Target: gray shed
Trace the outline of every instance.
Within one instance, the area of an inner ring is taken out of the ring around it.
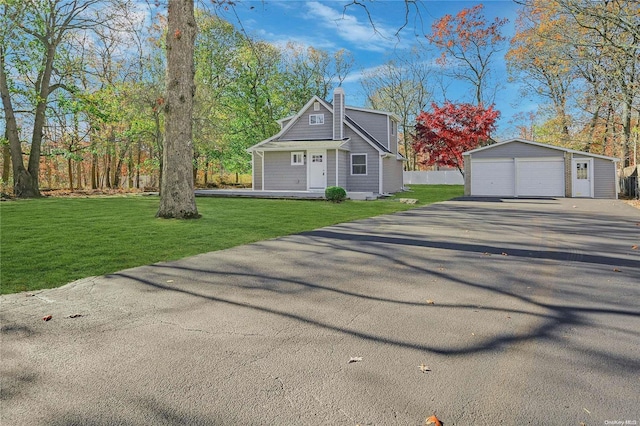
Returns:
[[[465,195],[472,196],[525,197],[560,197],[617,198],[616,165],[619,159],[540,143],[522,139],[512,139],[506,141],[472,150],[464,153],[465,185]]]

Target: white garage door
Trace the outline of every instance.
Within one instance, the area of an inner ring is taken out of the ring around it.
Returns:
[[[517,196],[557,196],[561,197],[565,195],[564,170],[564,158],[556,159],[518,159],[516,163],[517,171],[517,179],[516,192]]]
[[[514,196],[514,183],[515,169],[513,160],[473,160],[471,167],[471,196]]]

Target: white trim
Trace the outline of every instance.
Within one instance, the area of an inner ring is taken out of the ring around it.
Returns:
[[[324,117],[324,113],[320,113],[322,114],[309,114],[309,125],[313,126],[320,125],[324,125],[325,123]],[[312,117],[314,117],[316,122],[312,122]]]
[[[378,193],[381,194],[383,194],[383,161],[384,156],[380,154],[379,159],[379,189]]]
[[[350,175],[353,176],[368,176],[368,154],[366,153],[351,153],[350,158],[350,166],[349,164],[350,170]],[[366,156],[365,157],[365,173],[363,174],[354,174],[353,171],[353,157],[356,156],[360,156],[362,155]]]
[[[587,152],[574,150],[557,146],[546,144],[525,139],[513,138],[515,139],[511,139],[471,150],[464,153],[463,152],[463,156],[467,156],[471,154],[515,142],[551,149],[557,150],[563,152],[567,152],[575,154],[583,155],[589,157],[598,158],[618,162],[620,161],[620,159],[591,153]]]
[[[336,155],[335,162],[335,186],[340,186],[339,183],[339,159],[338,161],[339,155],[339,151],[337,148],[335,151],[335,157]]]
[[[252,161],[254,157],[253,158],[254,153],[261,157],[261,189],[259,190],[264,190],[264,151],[253,151],[251,152],[252,156]],[[255,187],[255,170],[254,163],[252,163],[252,172],[253,186],[253,190],[257,190]]]
[[[251,152],[251,158],[252,176],[252,190],[256,191],[255,186],[255,167],[254,156],[254,152]]]
[[[313,110],[316,111],[320,111],[320,103],[317,101],[315,101],[313,105]]]
[[[290,141],[272,141],[259,147],[261,151],[304,151],[310,149],[322,150],[325,149],[336,149],[349,150],[345,146],[351,139],[346,139],[341,141],[329,140]]]
[[[305,152],[303,151],[293,151],[290,153],[291,161],[291,165],[294,166],[300,166],[305,164],[304,158]],[[294,159],[295,156],[300,156],[301,162],[295,162]]]
[[[261,167],[261,188],[264,192],[265,188],[265,155],[264,150],[261,155],[262,166]]]
[[[593,158],[573,157],[571,160],[571,178],[572,198],[595,198],[594,190],[595,176],[594,163]],[[590,188],[590,192],[589,196],[576,196],[575,186],[576,178],[577,178],[576,174],[575,163],[578,162],[586,162],[589,164],[587,170],[588,176],[590,180],[589,184]]]

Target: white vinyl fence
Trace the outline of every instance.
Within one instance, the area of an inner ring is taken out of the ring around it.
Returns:
[[[457,170],[448,170],[446,171],[404,171],[403,173],[405,185],[412,184],[423,184],[434,185],[438,184],[453,185],[464,185],[464,179],[461,173]]]

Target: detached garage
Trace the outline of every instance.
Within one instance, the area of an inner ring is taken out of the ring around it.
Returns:
[[[572,197],[617,198],[616,173],[616,164],[619,159],[539,143],[521,139],[514,139],[484,147],[464,153],[465,177],[465,195],[474,196],[515,197]]]

